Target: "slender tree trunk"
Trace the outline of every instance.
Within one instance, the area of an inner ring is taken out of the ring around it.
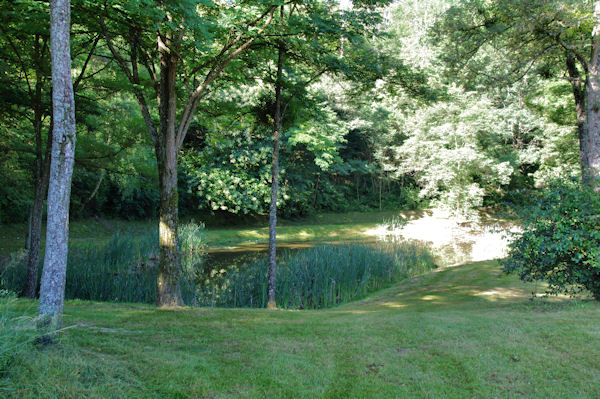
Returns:
[[[382,194],[383,176],[383,168],[382,170],[379,179],[379,210],[381,213],[382,209]]]
[[[96,195],[106,175],[106,171],[104,169],[100,170],[100,175],[94,188],[86,200],[83,201],[79,209],[78,215],[79,214],[81,216],[87,204],[91,202],[92,200]]]
[[[28,220],[27,228],[25,240],[25,248],[28,252],[31,246],[31,239],[32,219],[33,207],[30,207],[28,218],[27,220]]]
[[[177,149],[175,124],[176,118],[176,96],[175,85],[177,61],[177,56],[171,53],[168,46],[159,46],[161,61],[160,99],[159,110],[160,126],[155,148],[158,165],[160,202],[159,217],[159,246],[160,256],[157,283],[157,306],[179,306],[183,304],[180,288],[180,274],[177,245],[178,235],[178,202],[177,179]]]
[[[582,175],[582,179],[585,180],[589,163],[587,159],[586,140],[588,133],[586,107],[586,93],[584,87],[584,82],[577,68],[575,58],[572,53],[567,53],[566,65],[573,94],[577,117],[578,131],[578,135],[580,150],[580,164]]]
[[[317,205],[318,194],[320,179],[320,173],[317,173],[317,175],[315,185],[313,200],[313,209],[316,209]]]
[[[40,35],[36,35],[33,52],[36,67],[35,72],[35,88],[32,98],[33,112],[34,110],[33,121],[36,159],[34,169],[34,199],[29,217],[28,230],[28,244],[27,277],[25,286],[22,295],[31,298],[36,296],[38,280],[38,271],[42,224],[44,201],[47,193],[48,179],[50,164],[50,154],[52,147],[52,125],[50,129],[46,144],[45,155],[43,149],[43,141],[42,134],[44,109],[43,111],[42,95],[43,81],[44,77],[41,69],[42,57],[41,40]]]
[[[85,208],[85,207],[95,196],[99,190],[100,187],[106,175],[106,172],[103,168],[100,172],[100,176],[94,188],[91,193],[86,200],[83,201],[78,212],[80,216]],[[107,145],[110,145],[111,137],[109,132],[109,134],[107,140]]]
[[[277,214],[277,201],[279,182],[279,155],[281,128],[281,93],[282,83],[283,55],[284,51],[283,44],[279,44],[277,70],[275,89],[275,105],[274,120],[273,143],[272,166],[272,177],[270,207],[269,220],[269,259],[268,282],[268,301],[267,308],[272,309],[276,309],[276,271],[277,267],[276,260],[276,236]]]
[[[38,274],[39,256],[41,244],[41,235],[43,216],[44,202],[47,195],[52,145],[53,129],[53,125],[52,120],[46,144],[45,154],[42,161],[41,140],[41,119],[40,121],[40,129],[36,129],[36,155],[34,199],[30,217],[28,258],[27,263],[27,274],[26,285],[23,292],[23,296],[33,298],[36,296],[38,281]]]
[[[75,109],[71,69],[70,44],[70,0],[52,0],[50,4],[50,35],[51,51],[53,116],[54,126],[48,194],[48,212],[45,255],[41,285],[39,306],[40,328],[51,331],[61,327],[64,298],[68,248],[69,205],[76,136],[75,123]]]

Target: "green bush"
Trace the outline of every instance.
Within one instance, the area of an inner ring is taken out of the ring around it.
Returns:
[[[544,281],[548,283],[547,294],[567,293],[572,295],[587,289],[599,301],[600,297],[600,194],[587,187],[583,188],[574,183],[553,184],[545,190],[533,195],[529,200],[529,205],[521,208],[519,212],[523,222],[523,232],[510,244],[509,257],[502,263],[506,272],[519,274],[523,281]]]
[[[277,305],[282,308],[299,309],[313,309],[330,307],[363,297],[369,293],[411,276],[422,273],[435,267],[433,257],[426,247],[413,243],[384,243],[370,245],[362,244],[323,245],[293,252],[284,252],[279,258],[277,275],[276,298]],[[217,273],[199,285],[197,297],[200,305],[209,306],[240,307],[265,307],[267,303],[267,279],[268,261],[266,255],[245,266],[222,273]]]

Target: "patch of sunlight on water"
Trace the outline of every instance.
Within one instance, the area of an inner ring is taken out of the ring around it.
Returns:
[[[519,231],[517,226],[502,226],[494,221],[490,222],[468,221],[453,216],[443,210],[435,209],[426,213],[422,217],[408,221],[404,226],[392,229],[388,226],[383,224],[363,232],[367,236],[382,240],[396,239],[421,241],[429,244],[434,253],[441,258],[442,262],[447,265],[455,265],[472,261],[480,261],[503,258],[507,256],[510,233]]]

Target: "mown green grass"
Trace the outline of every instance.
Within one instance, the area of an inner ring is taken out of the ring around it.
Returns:
[[[481,262],[442,270],[403,282],[360,301],[327,310],[311,311],[274,311],[251,309],[156,309],[150,306],[83,302],[67,302],[65,309],[65,325],[74,326],[64,332],[58,346],[33,351],[20,357],[8,373],[0,376],[0,394],[9,397],[111,398],[132,397],[167,398],[207,397],[214,398],[404,398],[530,397],[549,398],[596,398],[600,396],[600,308],[596,302],[561,298],[529,300],[532,287],[502,274],[497,262]],[[17,311],[35,310],[35,302],[20,300]]]

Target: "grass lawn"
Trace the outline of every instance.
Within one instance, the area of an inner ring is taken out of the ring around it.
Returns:
[[[600,307],[596,302],[561,298],[528,300],[533,286],[502,274],[497,262],[480,262],[438,271],[407,281],[362,300],[329,310],[311,311],[280,311],[229,309],[196,309],[160,310],[150,306],[72,301],[65,305],[65,325],[73,327],[63,332],[60,345],[27,353],[16,360],[10,371],[0,376],[0,396],[24,398],[109,398],[132,397],[169,398],[365,398],[435,398],[506,397],[599,398],[600,392]],[[18,300],[19,311],[35,311],[36,302]]]

